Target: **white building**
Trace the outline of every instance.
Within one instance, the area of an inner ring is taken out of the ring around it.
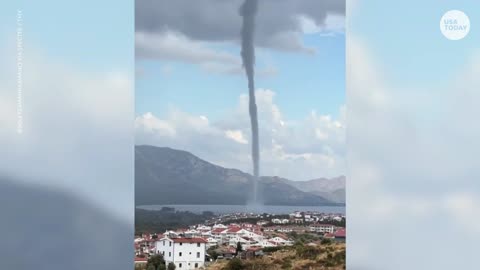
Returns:
[[[311,217],[309,218],[305,218],[305,222],[314,222],[315,220],[315,219]]]
[[[276,244],[266,239],[263,239],[263,240],[259,242],[259,245],[263,247],[273,247],[277,246]]]
[[[338,216],[334,216],[336,217],[333,217],[333,220],[338,222],[342,221],[342,217]]]
[[[220,244],[221,244],[228,240],[226,238],[226,233],[227,229],[221,228],[216,228],[211,231],[211,233],[212,237],[216,239],[219,245]]]
[[[207,249],[213,246],[218,246],[218,242],[219,242],[218,240],[212,237],[207,237],[209,238],[206,238],[207,243],[206,245]]]
[[[213,229],[226,229],[229,227],[223,224],[215,224],[213,227]]]
[[[310,226],[310,230],[311,232],[326,233],[334,233],[335,229],[335,227],[334,225],[326,224],[313,224]]]
[[[234,237],[233,237],[229,239],[229,245],[235,247],[237,246],[237,243],[241,243],[242,245],[243,246],[247,244],[251,244],[249,243],[251,242],[246,239],[242,237],[238,236]]]
[[[285,245],[291,245],[292,243],[292,241],[284,239],[280,237],[275,237],[268,240],[278,246]]]
[[[289,222],[289,220],[287,219],[272,219],[271,222],[275,224],[288,224]]]
[[[193,229],[191,229],[184,232],[185,237],[191,238],[195,237],[199,237],[201,236],[201,232],[197,230]]]
[[[196,229],[200,231],[209,231],[213,228],[212,227],[204,225],[198,225]]]
[[[281,220],[279,219],[272,219],[271,222],[275,224],[281,224]]]
[[[202,238],[162,238],[156,242],[155,250],[157,254],[162,254],[164,258],[167,265],[171,262],[173,262],[178,270],[186,269],[184,270],[196,269],[204,266],[205,262],[206,245],[207,241]]]
[[[302,212],[298,211],[293,212],[295,213],[290,214],[290,217],[298,218],[302,218]]]
[[[304,222],[305,221],[301,218],[297,218],[293,219],[293,222],[296,224],[300,224]]]
[[[278,232],[287,233],[291,232],[294,230],[290,227],[279,227],[276,229]]]
[[[167,231],[163,234],[167,237],[174,238],[179,237],[179,233],[178,233],[174,231]]]
[[[269,222],[265,220],[261,220],[256,223],[256,224],[260,226],[262,226],[268,224]]]

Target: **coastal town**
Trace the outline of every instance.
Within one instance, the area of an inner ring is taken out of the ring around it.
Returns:
[[[284,215],[243,213],[216,215],[203,223],[192,225],[182,228],[174,228],[161,232],[150,232],[137,235],[135,239],[135,269],[147,269],[147,264],[155,257],[161,257],[165,264],[165,269],[216,269],[215,265],[226,265],[233,260],[247,261],[270,256],[277,251],[292,249],[296,246],[314,248],[329,245],[338,245],[344,247],[346,238],[346,218],[344,214],[321,213],[296,211],[292,213]],[[280,269],[293,269],[286,267]]]

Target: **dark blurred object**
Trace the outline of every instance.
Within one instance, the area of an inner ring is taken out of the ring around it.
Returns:
[[[47,188],[24,184],[9,178],[0,176],[0,211],[1,215],[0,228],[0,269],[24,270],[37,269],[62,270],[92,270],[97,269],[108,270],[133,269],[133,225],[126,224],[100,209],[66,192],[56,191]]]

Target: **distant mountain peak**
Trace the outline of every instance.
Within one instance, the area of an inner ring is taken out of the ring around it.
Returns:
[[[246,204],[250,199],[253,182],[253,176],[240,170],[224,168],[204,160],[189,152],[171,148],[146,145],[135,146],[135,194],[137,205],[160,204]],[[314,192],[306,191],[296,186],[295,182],[278,176],[270,177],[261,177],[260,186],[265,204],[276,205],[330,205],[339,203]],[[315,186],[318,180],[305,181]]]

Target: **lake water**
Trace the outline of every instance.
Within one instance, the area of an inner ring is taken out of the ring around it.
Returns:
[[[297,211],[307,211],[325,213],[334,213],[345,214],[345,206],[277,206],[267,205],[259,206],[237,205],[144,205],[142,206],[137,206],[137,208],[148,210],[161,210],[162,207],[170,207],[174,208],[179,211],[189,211],[195,213],[201,213],[204,211],[210,211],[216,214],[241,213],[258,213],[281,214],[288,214]]]

